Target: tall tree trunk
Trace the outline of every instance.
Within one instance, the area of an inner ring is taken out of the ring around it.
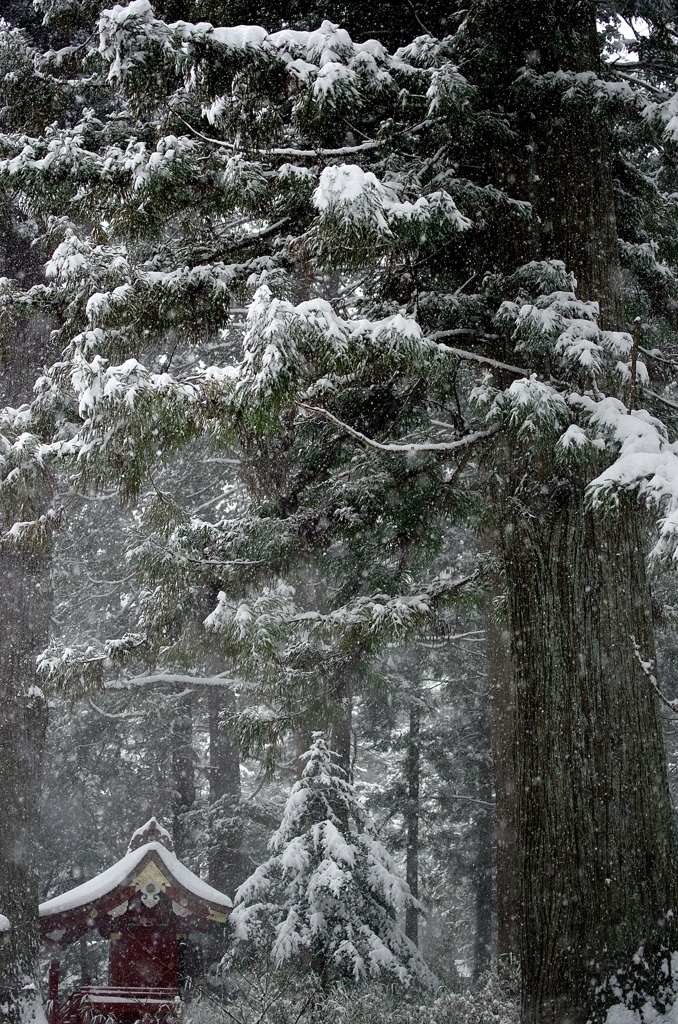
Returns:
[[[406,880],[413,896],[418,899],[419,891],[419,830],[420,808],[420,729],[421,707],[416,693],[410,703],[409,714],[409,729],[406,766],[407,801],[406,824],[407,837],[406,862]],[[406,935],[414,944],[418,945],[419,912],[409,905],[406,910]]]
[[[488,707],[482,706],[479,717],[479,741],[478,782],[477,789],[478,797],[483,803],[478,805],[476,816],[476,858],[474,867],[475,883],[475,923],[473,976],[476,981],[490,969],[492,961],[492,944],[494,909],[495,904],[493,880],[495,861],[495,819],[494,815],[492,765],[490,753],[489,716]]]
[[[594,982],[604,981],[613,971],[622,984],[635,969],[631,959],[642,945],[651,968],[648,985],[662,984],[662,972],[649,954],[671,939],[665,921],[675,902],[675,850],[662,737],[653,693],[634,654],[631,637],[635,636],[646,660],[654,656],[642,526],[629,502],[613,523],[585,510],[584,486],[596,468],[590,464],[569,481],[553,462],[516,442],[511,446],[496,496],[507,582],[508,617],[516,685],[516,789],[521,888],[522,1014],[526,1024],[584,1020],[596,1011]],[[495,182],[533,205],[534,215],[522,234],[514,229],[496,245],[498,269],[507,274],[529,259],[562,259],[577,278],[581,298],[599,300],[603,327],[622,328],[622,300],[609,153],[609,130],[604,114],[585,104],[563,104],[558,88],[514,86],[518,72],[528,64],[534,73],[599,71],[600,61],[593,0],[479,0],[470,13],[466,32],[476,55],[465,69],[489,105],[508,117],[513,135],[487,162]]]
[[[209,723],[210,759],[209,788],[211,827],[210,831],[209,876],[211,884],[221,891],[231,894],[241,884],[246,874],[242,849],[242,819],[240,806],[241,790],[239,749],[229,732],[221,727],[220,721],[223,711],[235,710],[235,695],[232,689],[225,687],[212,687],[209,693]]]
[[[47,723],[47,704],[36,685],[36,657],[48,641],[52,601],[51,578],[51,550],[17,550],[0,543],[0,770],[0,912],[9,918],[12,926],[7,942],[0,942],[0,1018],[10,1024],[40,1019],[42,1014],[39,996],[38,857],[40,818],[40,781]],[[1,354],[0,385],[0,407],[31,402],[33,384],[43,364],[51,358],[49,332],[45,324],[16,327],[10,351]],[[15,218],[15,207],[8,201],[0,209],[0,275],[16,277],[27,285],[42,278],[39,260]],[[37,518],[45,509],[50,496],[50,483],[43,479],[25,498],[21,509],[0,508],[0,535],[4,533],[15,519]]]
[[[583,104],[564,105],[557,88],[514,88],[518,73],[527,66],[537,74],[565,71],[599,73],[601,65],[594,0],[517,0],[509,5],[500,0],[478,0],[469,19],[468,34],[477,55],[470,59],[467,72],[489,105],[509,119],[512,131],[500,150],[494,149],[485,154],[489,176],[508,193],[532,204],[534,216],[519,223],[513,217],[492,243],[498,270],[508,274],[530,259],[561,259],[577,278],[579,296],[600,302],[602,326],[618,329],[623,313],[621,280],[610,156],[610,131],[604,114]]]
[[[352,773],[352,715],[353,709],[352,686],[344,683],[337,688],[335,708],[331,712],[332,716],[330,730],[331,747],[337,755],[337,761],[346,774],[346,778],[350,780]]]
[[[38,975],[39,932],[38,923],[38,858],[40,777],[47,722],[47,704],[35,683],[35,656],[46,643],[50,598],[48,560],[41,554],[19,553],[0,548],[0,712],[0,910],[11,922],[8,941],[0,942],[0,1017],[8,1024],[20,1024],[40,1018]]]
[[[515,736],[515,690],[511,663],[508,631],[489,603],[485,613],[486,659],[490,713],[490,727],[496,810],[497,953],[501,960],[518,960],[520,943],[520,867],[517,838],[514,748]]]
[[[190,832],[186,820],[186,812],[192,809],[195,802],[195,790],[193,734],[192,697],[186,697],[178,703],[177,709],[171,724],[172,793],[173,839],[175,851],[179,857],[185,856],[190,840]]]
[[[295,765],[297,781],[301,779],[306,762],[304,755],[309,749],[311,745],[311,729],[305,726],[299,725],[294,732]]]
[[[646,579],[642,528],[627,508],[611,523],[584,511],[582,492],[547,523],[513,515],[503,532],[516,686],[516,782],[521,870],[521,955],[524,1019],[529,1022],[587,1019],[593,1009],[591,981],[603,982],[614,973],[621,982],[632,979],[633,957],[642,945],[648,959],[671,939],[665,917],[675,904],[675,847],[662,734],[654,693],[632,648],[634,636],[645,660],[654,658],[650,598]]]

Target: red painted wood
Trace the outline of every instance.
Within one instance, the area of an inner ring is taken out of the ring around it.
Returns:
[[[167,928],[137,926],[122,932],[119,938],[111,941],[110,950],[109,984],[113,986],[158,988],[171,987],[178,987],[179,977],[178,944],[176,932]]]

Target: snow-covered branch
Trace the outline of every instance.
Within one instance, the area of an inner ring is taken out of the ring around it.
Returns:
[[[331,158],[348,156],[380,148],[384,143],[378,140],[368,140],[356,145],[325,149],[321,148],[305,149],[290,147],[274,147],[248,151],[250,155],[292,157],[303,159],[308,158]],[[172,110],[172,114],[196,137],[208,144],[234,151],[240,148],[235,144],[221,139],[217,139],[206,135],[188,123],[176,110]]]
[[[634,651],[634,655],[642,670],[655,692],[662,702],[674,715],[678,713],[678,700],[671,700],[665,696],[660,687],[657,679],[655,675],[655,662],[652,660],[644,660],[641,653],[639,645],[632,634],[631,640]]]
[[[223,675],[209,676],[197,676],[185,674],[165,672],[146,674],[105,682],[103,689],[107,691],[112,690],[124,690],[138,688],[149,688],[162,685],[175,684],[189,686],[212,687],[226,687],[231,688],[243,685],[237,680]]]
[[[460,439],[449,442],[429,442],[402,444],[384,444],[371,438],[347,424],[325,409],[298,402],[297,407],[309,413],[323,418],[367,446],[386,453],[405,454],[444,452],[453,452],[467,449],[488,439],[498,433],[501,428],[499,424],[495,424],[489,428],[471,433]]]
[[[523,367],[518,367],[484,355],[453,347],[441,343],[436,346],[441,353],[453,355],[462,360],[474,362],[521,376],[530,377],[530,371]],[[449,337],[470,336],[477,338],[482,336],[471,328],[460,328],[451,330],[436,332],[428,337],[426,341],[439,342],[443,338]]]

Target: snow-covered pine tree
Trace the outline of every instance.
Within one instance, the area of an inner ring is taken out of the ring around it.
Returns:
[[[412,471],[399,461],[370,456],[357,462],[350,477],[342,476],[353,443],[319,421],[278,420],[264,443],[255,431],[261,420],[246,389],[226,416],[220,402],[235,381],[228,375],[182,370],[175,357],[170,372],[161,375],[170,392],[155,393],[148,408],[153,421],[134,437],[128,431],[131,421],[105,443],[110,456],[119,442],[124,448],[107,468],[91,447],[87,476],[99,485],[124,473],[123,493],[135,496],[148,465],[203,430],[237,444],[252,501],[246,512],[215,524],[171,509],[164,499],[154,505],[165,518],[166,544],[138,548],[137,560],[148,586],[141,632],[167,662],[182,655],[176,624],[197,588],[225,593],[209,623],[227,652],[237,654],[275,699],[282,730],[304,711],[324,715],[323,705],[342,709],[380,638],[424,614],[457,584],[447,578],[420,587],[409,580],[412,560],[438,541],[429,509],[461,507],[434,450],[428,464]],[[276,154],[274,178],[260,161],[246,164],[193,135],[181,136],[161,172],[155,156],[140,176],[116,142],[111,150],[106,139],[111,129],[118,140],[123,130],[118,116],[95,128],[83,149],[71,139],[67,145],[82,189],[72,199],[100,212],[100,224],[112,215],[120,245],[95,248],[120,285],[111,306],[76,235],[72,233],[53,265],[56,285],[48,301],[66,302],[63,340],[95,318],[102,326],[78,335],[88,346],[96,336],[100,351],[133,353],[161,369],[178,326],[198,338],[228,323],[228,304],[246,293],[245,282],[263,271],[269,276],[250,318],[252,340],[276,310],[285,318],[294,307],[279,303],[270,290],[298,293],[308,274],[293,235],[281,232],[293,223],[305,246],[312,173]],[[380,433],[396,418],[403,426],[414,415],[411,370],[421,364],[408,322],[397,315],[384,318],[378,328],[392,352],[388,360],[378,343],[373,345],[363,372],[346,391],[347,404],[370,431]],[[385,81],[369,45],[364,51],[330,26],[299,39],[283,34],[261,48],[260,88],[263,96],[286,63],[290,42],[321,63],[333,48],[360,71],[362,115],[370,126],[374,92],[394,111],[405,95],[395,80],[422,88],[431,81],[432,70],[394,61]],[[431,244],[467,225],[448,194],[439,193],[416,208],[417,225],[444,213]],[[44,184],[58,168],[31,159],[26,149],[6,170],[25,183],[39,214]],[[144,160],[152,124],[164,140],[166,109],[162,101],[154,122],[145,108],[135,122],[135,99],[128,109],[129,133],[141,136],[126,147]],[[317,143],[331,130],[346,134],[342,111],[319,96],[324,115],[304,128]],[[203,162],[214,206],[208,218],[195,206],[192,175]],[[291,670],[304,677],[310,697],[300,709],[285,685]],[[272,213],[276,231],[243,230],[262,202]],[[71,682],[98,672],[104,659],[87,655],[72,667]],[[399,233],[411,233],[410,205],[396,203],[391,210]],[[205,261],[214,246],[212,224],[218,225],[223,253],[243,262]],[[254,617],[237,608],[254,583],[262,595]],[[298,128],[284,125],[293,108],[283,94],[278,94],[280,130],[294,136]],[[127,419],[131,407],[111,381],[107,397]],[[413,95],[409,120],[417,120],[429,101]],[[276,582],[282,572],[297,585],[296,600]],[[330,306],[307,310],[320,331]],[[347,336],[353,323],[335,316],[335,329]],[[202,386],[207,380],[217,404],[203,403]],[[310,688],[320,659],[324,668],[321,687]],[[159,212],[156,197],[166,214],[152,228],[147,216]],[[152,17],[138,6],[128,12],[133,21]],[[126,650],[138,656],[138,638],[130,638]],[[133,310],[146,307],[143,331]],[[102,653],[125,654],[125,645],[116,644]],[[75,304],[66,297],[74,284],[81,297]],[[322,611],[316,622],[304,618],[305,610]],[[57,398],[59,418],[72,411]],[[61,671],[67,667],[60,659],[44,663]],[[177,230],[163,241],[169,217]],[[174,391],[173,380],[196,383]],[[236,65],[224,69],[223,87]],[[295,85],[304,94],[310,83]],[[268,741],[271,722],[263,723]]]
[[[268,844],[271,855],[238,889],[231,918],[236,942],[236,958],[240,951],[279,967],[292,966],[314,972],[323,988],[338,978],[358,980],[380,979],[429,987],[435,982],[415,945],[407,938],[396,917],[415,901],[385,847],[378,841],[352,786],[321,733],[315,733],[301,778],[292,788],[280,825]]]
[[[517,740],[523,887],[523,1008],[529,1022],[590,1015],[594,979],[631,963],[639,945],[652,952],[647,971],[661,985],[660,960],[672,931],[656,927],[674,906],[674,845],[654,691],[643,665],[652,660],[652,630],[643,554],[645,532],[633,497],[667,504],[661,551],[673,549],[675,474],[670,396],[646,386],[645,366],[623,321],[611,164],[613,154],[627,168],[623,186],[646,191],[624,268],[662,317],[674,279],[670,230],[651,245],[654,221],[672,205],[651,165],[673,140],[672,45],[657,50],[671,28],[660,5],[647,7],[648,43],[638,75],[601,62],[593,4],[517,3],[510,7],[484,0],[446,42],[423,37],[392,56],[375,43],[357,44],[330,24],[311,34],[162,23],[143,0],[102,15],[99,48],[121,107],[111,119],[87,113],[76,127],[52,128],[47,138],[4,137],[5,163],[35,216],[70,215],[49,223],[55,242],[51,287],[17,301],[48,304],[63,317],[64,358],[42,382],[38,408],[57,423],[53,453],[77,455],[82,478],[135,495],[153,463],[203,429],[254,454],[251,492],[268,499],[282,473],[291,500],[251,506],[251,515],[217,524],[182,520],[168,531],[168,558],[174,582],[192,566],[223,593],[209,625],[268,682],[309,680],[328,649],[362,650],[434,608],[449,579],[404,587],[400,546],[383,544],[385,516],[409,527],[414,548],[430,523],[401,499],[403,485],[429,487],[428,508],[459,511],[460,488],[482,446],[504,553],[514,661],[518,676]],[[248,286],[260,285],[249,312],[243,362],[175,376],[165,357],[172,337],[225,327],[230,306],[246,301]],[[337,604],[309,614],[283,577],[297,552],[320,551],[328,563],[347,535],[366,546],[353,586],[331,588]],[[646,357],[662,387],[674,366],[657,353]],[[50,673],[69,676],[68,658],[44,662]],[[147,623],[162,605],[160,587],[147,603]],[[606,7],[610,37],[624,10]],[[110,646],[119,659],[132,645]],[[563,856],[576,839],[579,856]],[[479,383],[478,365],[493,375]]]

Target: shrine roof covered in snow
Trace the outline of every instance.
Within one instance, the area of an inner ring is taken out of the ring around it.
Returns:
[[[153,818],[133,834],[127,853],[122,859],[94,878],[39,905],[42,941],[61,946],[70,944],[86,931],[95,927],[103,934],[108,934],[115,920],[125,915],[130,900],[138,896],[147,907],[154,907],[161,897],[170,901],[173,914],[183,919],[193,928],[226,922],[232,903],[230,898],[208,884],[187,868],[174,854],[170,835]]]

